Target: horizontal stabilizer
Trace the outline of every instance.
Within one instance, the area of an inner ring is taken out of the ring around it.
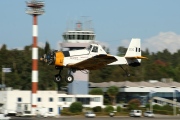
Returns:
[[[124,58],[133,59],[149,59],[147,57],[141,56],[131,56],[133,57],[128,56],[130,57],[126,57]]]

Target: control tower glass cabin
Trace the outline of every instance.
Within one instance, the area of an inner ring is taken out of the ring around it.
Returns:
[[[69,30],[63,33],[62,38],[63,36],[63,42],[61,43],[61,47],[64,48],[69,48],[70,50],[77,49],[81,49],[87,47],[90,43],[94,43],[95,38],[95,34],[93,30],[91,29],[93,28],[83,28],[82,24],[83,23],[79,22],[75,24],[77,25],[76,26],[75,30]]]

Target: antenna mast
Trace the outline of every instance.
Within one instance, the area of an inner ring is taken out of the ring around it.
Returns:
[[[44,8],[44,2],[42,1],[30,0],[32,1],[26,2],[27,7],[26,12],[26,13],[33,16],[33,27],[32,25],[33,31],[32,36],[33,36],[32,53],[32,87],[31,104],[32,108],[31,110],[32,114],[35,114],[36,113],[37,103],[36,105],[37,100],[37,96],[36,93],[37,95],[38,85],[38,44],[37,46],[38,40],[38,28],[37,17],[38,15],[42,15],[44,12],[43,6]]]

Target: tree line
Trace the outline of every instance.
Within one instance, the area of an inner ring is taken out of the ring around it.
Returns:
[[[148,57],[148,59],[146,60],[142,60],[142,62],[141,66],[137,67],[132,67],[124,65],[123,67],[131,76],[127,77],[126,73],[121,67],[117,66],[107,66],[103,68],[98,70],[90,71],[89,76],[89,81],[98,83],[99,82],[103,82],[116,81],[114,82],[124,81],[128,80],[133,82],[138,81],[156,80],[160,80],[163,78],[171,78],[175,81],[180,82],[180,62],[179,64],[180,58],[180,50],[179,50],[175,53],[171,53],[166,49],[162,51],[158,51],[157,53],[150,53],[148,49],[144,50],[146,51],[142,51],[142,55]],[[15,88],[13,89],[29,90],[31,89],[32,59],[32,49],[31,45],[27,46],[25,46],[23,50],[11,49],[13,50],[8,50],[6,45],[5,44],[1,47],[0,52],[0,63],[1,67],[7,67],[12,68],[12,72],[8,73],[5,74],[5,82],[6,86],[11,87]],[[39,61],[38,64],[39,75],[38,76],[39,80],[38,85],[38,89],[43,90],[53,90],[57,88],[57,84],[53,82],[54,76],[54,75],[58,73],[58,71],[53,67],[55,66],[47,65],[46,63]],[[39,57],[48,52],[51,50],[50,45],[47,41],[44,48],[39,48]],[[122,56],[125,52],[126,50],[127,49],[121,46],[117,49],[118,56]],[[68,84],[63,81],[62,80],[61,86],[65,86]],[[65,68],[62,72],[62,74],[66,74],[67,73],[67,69]],[[1,76],[2,76],[2,69],[0,72]],[[108,47],[105,49],[109,51]],[[2,83],[2,77],[1,78],[0,77]]]

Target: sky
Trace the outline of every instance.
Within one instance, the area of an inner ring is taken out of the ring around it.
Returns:
[[[180,0],[44,0],[45,4],[45,13],[38,17],[38,45],[43,47],[46,41],[49,42],[52,49],[60,49],[59,43],[62,42],[62,35],[65,31],[69,25],[69,23],[74,23],[78,21],[88,20],[92,20],[92,26],[96,34],[96,41],[104,44],[110,49],[110,53],[115,54],[117,53],[117,48],[120,46],[128,47],[129,42],[133,38],[141,38],[141,46],[143,50],[147,49],[151,52],[163,51],[164,49],[168,49],[172,53],[173,53],[180,49]],[[0,6],[0,12],[1,16],[0,21],[0,47],[5,43],[9,49],[23,49],[27,45],[32,45],[32,16],[25,13],[26,8],[26,0],[2,0]]]

